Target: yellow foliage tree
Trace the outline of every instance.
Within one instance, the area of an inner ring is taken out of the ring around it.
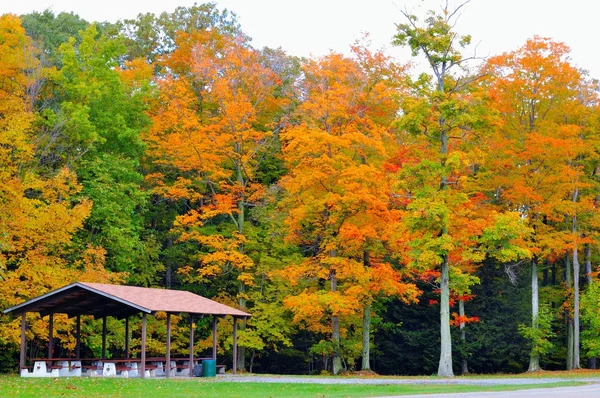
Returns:
[[[103,269],[104,253],[102,249],[91,247],[78,254],[71,244],[71,239],[76,230],[81,227],[91,208],[90,201],[73,199],[81,188],[72,172],[65,168],[50,178],[41,178],[34,173],[34,146],[32,142],[32,122],[34,117],[26,95],[30,81],[28,71],[36,68],[28,62],[35,62],[35,57],[25,57],[27,53],[34,50],[16,16],[5,15],[0,18],[0,115],[0,210],[0,308],[9,307],[75,281],[105,282],[119,280],[119,275],[111,275]],[[0,344],[16,344],[19,339],[20,324],[17,320],[11,321],[7,316],[0,316]],[[31,338],[35,336],[47,339],[47,324],[32,314],[29,318]],[[64,316],[56,319],[56,327],[58,334],[73,326]]]

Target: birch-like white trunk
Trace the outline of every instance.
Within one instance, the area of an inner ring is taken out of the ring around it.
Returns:
[[[452,366],[452,347],[451,342],[450,319],[449,296],[450,296],[449,281],[449,266],[446,254],[442,263],[441,278],[440,322],[441,344],[440,360],[437,374],[441,377],[454,377]]]
[[[532,328],[538,328],[539,306],[539,286],[537,268],[537,260],[533,259],[531,262],[531,283],[532,293],[531,297],[532,303]],[[540,359],[539,354],[533,348],[530,356],[530,360],[528,372],[540,371]]]
[[[371,307],[370,303],[366,303],[363,308],[363,319],[362,342],[362,360],[361,369],[364,371],[370,370],[370,334],[371,312]]]
[[[450,293],[449,268],[449,260],[448,253],[444,253],[442,257],[440,287],[441,292],[440,309],[440,334],[441,338],[440,353],[440,359],[438,369],[438,376],[443,377],[454,377],[452,365],[452,345],[450,327],[450,307],[449,303]],[[440,134],[440,153],[442,156],[442,165],[445,166],[446,158],[448,154],[449,144],[449,136],[445,126],[446,120],[440,117],[439,124],[441,129]],[[440,188],[444,191],[448,189],[448,178],[445,174],[441,177],[440,184]],[[444,89],[444,79],[441,75],[438,79],[438,88],[442,93]],[[449,231],[449,227],[446,221],[441,229],[441,235],[448,235]]]
[[[577,242],[578,236],[577,216],[575,214],[572,219],[572,231],[575,236],[575,245],[573,249],[573,279],[574,297],[573,320],[573,356],[572,369],[580,369],[580,322],[579,283],[580,267]],[[578,194],[578,189],[575,189],[573,196],[573,202],[577,202]]]
[[[573,318],[574,332],[573,355],[573,369],[581,369],[580,362],[580,312],[579,283],[580,265],[578,257],[578,250],[576,246],[573,251],[573,271],[574,279],[573,277],[574,287],[574,309]]]

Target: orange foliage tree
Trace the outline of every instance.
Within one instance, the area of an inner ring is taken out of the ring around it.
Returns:
[[[294,314],[294,320],[313,331],[330,335],[330,342],[321,344],[321,354],[333,357],[333,374],[341,370],[341,339],[346,331],[340,324],[340,317],[346,318],[363,308],[363,352],[363,368],[368,368],[368,354],[370,314],[370,303],[377,294],[397,295],[407,301],[415,300],[417,294],[414,286],[402,282],[397,272],[383,258],[383,242],[386,226],[394,216],[389,212],[390,179],[382,166],[387,159],[386,144],[391,139],[389,127],[396,111],[403,70],[381,54],[373,54],[362,47],[354,46],[355,59],[333,53],[320,59],[307,62],[303,67],[304,79],[302,87],[304,98],[295,115],[294,122],[282,134],[283,154],[289,173],[280,182],[286,191],[284,206],[289,212],[286,223],[289,229],[289,239],[305,248],[309,255],[302,262],[286,268],[286,276],[299,291],[284,301]],[[329,288],[324,288],[323,281],[328,281]],[[323,322],[327,319],[331,320],[328,327]]]
[[[196,259],[197,266],[182,267],[179,271],[196,281],[205,281],[233,271],[239,286],[237,297],[240,307],[245,308],[247,299],[246,288],[253,285],[253,260],[245,253],[247,209],[261,199],[264,188],[255,175],[277,137],[278,126],[272,123],[284,99],[274,96],[280,82],[274,72],[263,65],[260,53],[250,47],[243,37],[226,35],[212,31],[196,31],[191,33],[180,32],[177,41],[177,48],[162,61],[168,73],[158,80],[160,92],[151,112],[154,124],[146,138],[155,163],[164,173],[152,173],[146,177],[154,183],[156,192],[169,198],[186,200],[190,204],[189,211],[176,219],[173,229],[179,241],[195,243],[199,249]],[[244,368],[244,344],[240,345],[238,366]],[[213,225],[219,229],[208,232],[202,227]],[[164,172],[176,177],[165,178]]]
[[[531,261],[532,291],[532,332],[538,330],[538,263],[566,256],[568,251],[572,253],[576,286],[576,302],[578,306],[578,289],[579,273],[578,246],[590,241],[580,235],[577,219],[594,213],[594,196],[589,194],[590,181],[586,173],[583,160],[597,158],[593,146],[589,146],[589,112],[585,99],[590,99],[590,88],[580,72],[568,60],[569,49],[566,45],[536,36],[519,49],[490,59],[486,66],[489,77],[488,88],[495,107],[501,116],[491,143],[490,174],[490,187],[496,194],[496,199],[504,208],[520,212],[534,232],[526,244],[534,255]],[[539,358],[543,351],[536,347],[540,344],[534,341],[528,371],[539,371]],[[578,341],[575,357],[570,356],[568,368],[579,368]],[[567,281],[572,273],[567,270]]]

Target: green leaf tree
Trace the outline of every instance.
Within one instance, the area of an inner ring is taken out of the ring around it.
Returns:
[[[441,347],[438,376],[453,377],[449,303],[450,293],[450,254],[459,244],[461,231],[470,215],[464,213],[459,217],[454,217],[469,201],[468,195],[462,188],[460,176],[472,161],[460,145],[466,143],[479,122],[477,113],[483,109],[476,106],[476,99],[468,94],[475,79],[453,75],[454,70],[464,67],[467,60],[460,52],[471,40],[470,36],[460,36],[452,30],[457,14],[466,3],[460,5],[452,12],[447,3],[440,14],[430,11],[422,26],[418,25],[418,18],[407,11],[403,11],[406,22],[397,25],[397,33],[392,43],[401,46],[408,46],[414,56],[424,54],[433,74],[433,78],[423,74],[416,83],[416,97],[405,102],[404,116],[400,121],[400,126],[403,130],[424,138],[423,146],[437,146],[438,156],[430,154],[410,168],[417,177],[419,188],[414,187],[413,199],[408,206],[407,226],[412,238],[411,258],[422,266],[439,266],[441,298],[440,305]],[[450,140],[459,142],[454,146]],[[413,188],[407,187],[409,193]]]

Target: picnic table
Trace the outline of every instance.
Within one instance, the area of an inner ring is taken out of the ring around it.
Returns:
[[[135,358],[113,358],[109,359],[102,360],[102,371],[100,375],[104,377],[115,376],[119,375],[126,378],[139,376],[139,364],[141,364],[141,359]],[[146,369],[147,375],[150,376],[151,369],[147,365]]]
[[[170,367],[169,365],[170,376],[190,376],[190,357],[171,357],[170,360]],[[147,357],[146,361],[157,367],[156,374],[158,376],[166,375],[167,368],[166,364],[167,360],[166,357]],[[201,357],[194,357],[192,363],[192,368],[204,360],[213,358]]]
[[[21,368],[21,377],[67,377],[98,376],[109,377],[113,376],[130,377],[140,377],[141,358],[33,358],[34,365]],[[166,376],[167,368],[169,368],[170,376],[190,376],[190,357],[170,357],[170,367],[166,363],[166,357],[147,357],[145,363],[145,377]],[[212,357],[194,357],[191,368],[205,360],[212,360]],[[225,373],[225,365],[216,365],[218,373]]]
[[[190,366],[189,362],[191,358],[187,357],[171,357],[170,370],[171,371],[170,376],[189,376]],[[166,375],[166,357],[147,357],[145,361],[149,362],[158,367],[156,371],[156,376],[161,376]],[[198,364],[205,360],[213,360],[213,357],[193,357],[192,368]],[[217,373],[224,374],[226,366],[224,365],[216,365]]]
[[[63,377],[68,376],[77,377],[82,376],[82,369],[92,367],[82,365],[84,361],[95,361],[98,359],[90,358],[34,358],[32,361],[34,362],[33,366],[23,366],[21,369],[21,375],[25,377]]]

